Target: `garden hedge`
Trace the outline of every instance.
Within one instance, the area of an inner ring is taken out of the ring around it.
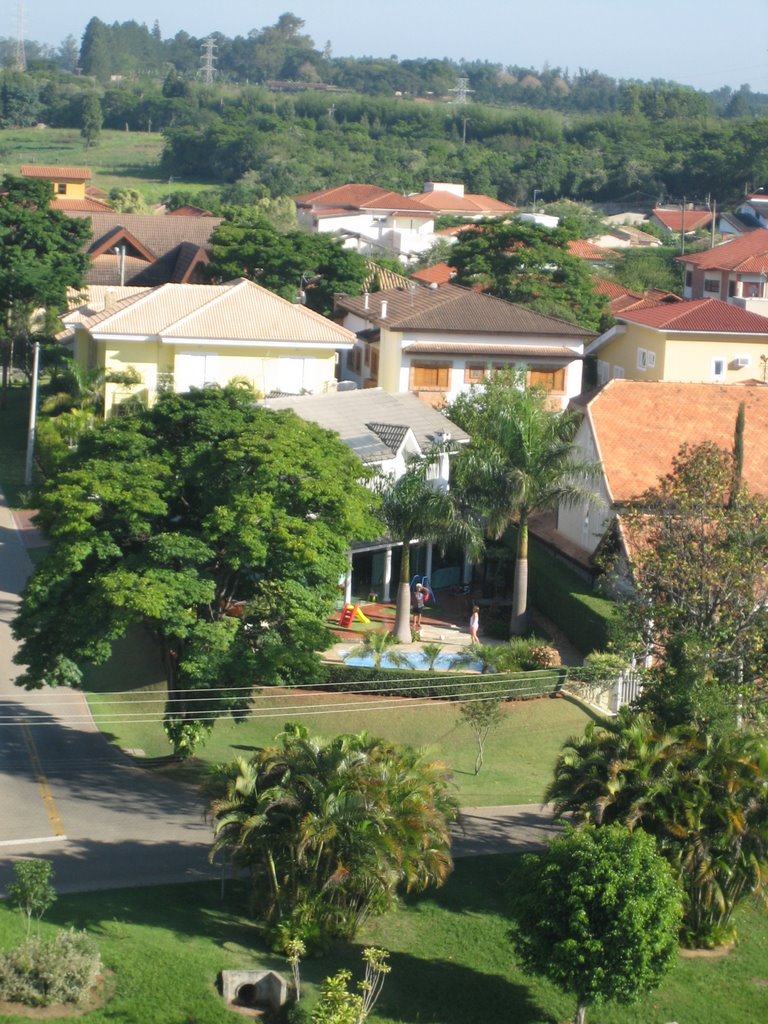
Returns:
[[[504,692],[504,700],[523,700],[555,695],[567,679],[567,669],[561,668],[523,672],[486,674],[454,672],[447,673],[383,668],[379,669],[349,666],[344,664],[326,664],[325,689],[336,692],[374,692],[378,695],[438,699],[451,699],[460,694],[469,694],[480,689]]]

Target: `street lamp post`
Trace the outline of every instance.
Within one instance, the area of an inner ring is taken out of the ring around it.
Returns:
[[[36,433],[37,413],[38,378],[39,369],[40,343],[36,340],[34,347],[32,378],[29,419],[24,480],[25,487],[31,486],[32,482],[34,449]]]

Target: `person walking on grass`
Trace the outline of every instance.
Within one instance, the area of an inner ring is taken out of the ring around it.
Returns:
[[[478,644],[479,642],[478,636],[479,622],[479,606],[474,605],[472,611],[469,624],[470,640],[472,644]]]
[[[419,639],[420,636],[423,610],[425,602],[425,590],[421,584],[416,584],[414,589],[412,607],[412,629]]]

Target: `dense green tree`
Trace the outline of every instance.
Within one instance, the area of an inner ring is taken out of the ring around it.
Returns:
[[[334,294],[341,293],[355,295],[361,293],[363,283],[370,273],[365,259],[353,251],[344,248],[340,241],[326,234],[309,234],[297,230],[279,233],[260,209],[229,209],[224,222],[214,232],[211,249],[211,260],[208,270],[213,281],[224,281],[239,277],[246,277],[290,300],[299,301],[315,311],[327,316],[332,313]]]
[[[672,471],[640,499],[636,510],[624,522],[633,540],[633,592],[626,605],[638,633],[643,633],[657,663],[644,701],[669,724],[735,725],[737,716],[759,712],[761,701],[760,681],[768,668],[765,640],[768,629],[768,613],[765,607],[765,567],[768,562],[768,502],[749,493],[746,483],[738,488],[734,456],[709,442],[693,447],[683,446],[674,461]]]
[[[516,897],[513,903],[513,941],[526,969],[545,976],[578,1000],[575,1024],[584,1024],[587,1008],[610,1000],[628,1004],[657,987],[676,959],[681,911],[681,894],[668,866],[656,851],[653,839],[641,832],[631,833],[621,825],[567,831],[565,835],[552,841],[544,854],[525,856],[521,878],[516,880]]]
[[[648,716],[624,709],[615,720],[589,724],[583,737],[569,739],[561,753],[545,799],[555,804],[555,814],[602,826],[617,822],[630,829],[650,832],[675,873],[685,897],[684,942],[692,946],[713,946],[734,937],[733,912],[750,895],[763,893],[768,873],[768,799],[765,786],[768,749],[764,736],[747,733],[713,736],[686,725],[667,730]]]
[[[68,289],[82,286],[89,259],[82,249],[91,229],[86,221],[69,218],[60,212],[51,210],[52,187],[48,182],[5,176],[2,187],[4,193],[0,202],[0,341],[3,347],[3,401],[13,358],[13,346],[17,338],[27,343],[37,330],[66,309]]]
[[[554,230],[518,222],[485,222],[461,234],[452,254],[452,264],[457,270],[457,283],[480,285],[495,295],[513,302],[523,303],[544,314],[557,316],[595,330],[600,329],[606,310],[604,298],[595,292],[591,273],[584,262],[568,253],[567,243],[573,235],[567,230]]]
[[[20,686],[79,685],[82,662],[104,663],[115,640],[140,627],[155,639],[168,682],[166,729],[177,750],[188,752],[215,718],[228,710],[245,711],[253,685],[313,680],[319,673],[318,652],[332,641],[325,622],[335,600],[339,576],[347,569],[346,550],[351,540],[377,534],[370,515],[376,499],[359,481],[365,475],[355,455],[333,435],[288,413],[273,413],[257,406],[243,389],[227,388],[164,396],[152,410],[113,420],[86,435],[40,495],[40,521],[51,540],[50,554],[29,582],[13,629],[21,642],[17,660],[26,667]]]
[[[40,86],[31,76],[10,70],[5,70],[0,75],[0,128],[19,128],[33,126],[40,118],[42,108],[39,97]]]
[[[92,91],[83,96],[81,114],[81,135],[88,149],[98,144],[103,123],[103,113],[99,97]]]
[[[250,759],[240,758],[213,781],[211,812],[216,835],[213,854],[223,853],[234,865],[251,873],[253,907],[282,941],[297,937],[316,948],[334,937],[352,938],[367,918],[391,908],[398,890],[417,891],[442,883],[451,871],[449,823],[458,814],[447,768],[416,751],[362,734],[310,739],[306,728],[289,722],[275,747],[259,748]]]
[[[482,512],[490,536],[498,540],[514,522],[517,528],[517,550],[515,563],[513,603],[510,627],[514,634],[524,633],[528,625],[528,522],[531,515],[576,501],[589,500],[590,490],[588,484],[597,474],[598,466],[581,458],[573,440],[581,418],[578,412],[553,412],[549,410],[545,392],[537,388],[526,388],[524,375],[496,374],[483,385],[459,396],[447,409],[447,416],[470,434],[471,442],[461,452],[456,464],[455,485],[462,493],[464,504]]]

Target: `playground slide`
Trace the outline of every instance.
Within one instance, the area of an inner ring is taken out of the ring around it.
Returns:
[[[362,611],[359,606],[355,606],[354,617],[362,623],[366,625],[370,624],[370,619]]]

